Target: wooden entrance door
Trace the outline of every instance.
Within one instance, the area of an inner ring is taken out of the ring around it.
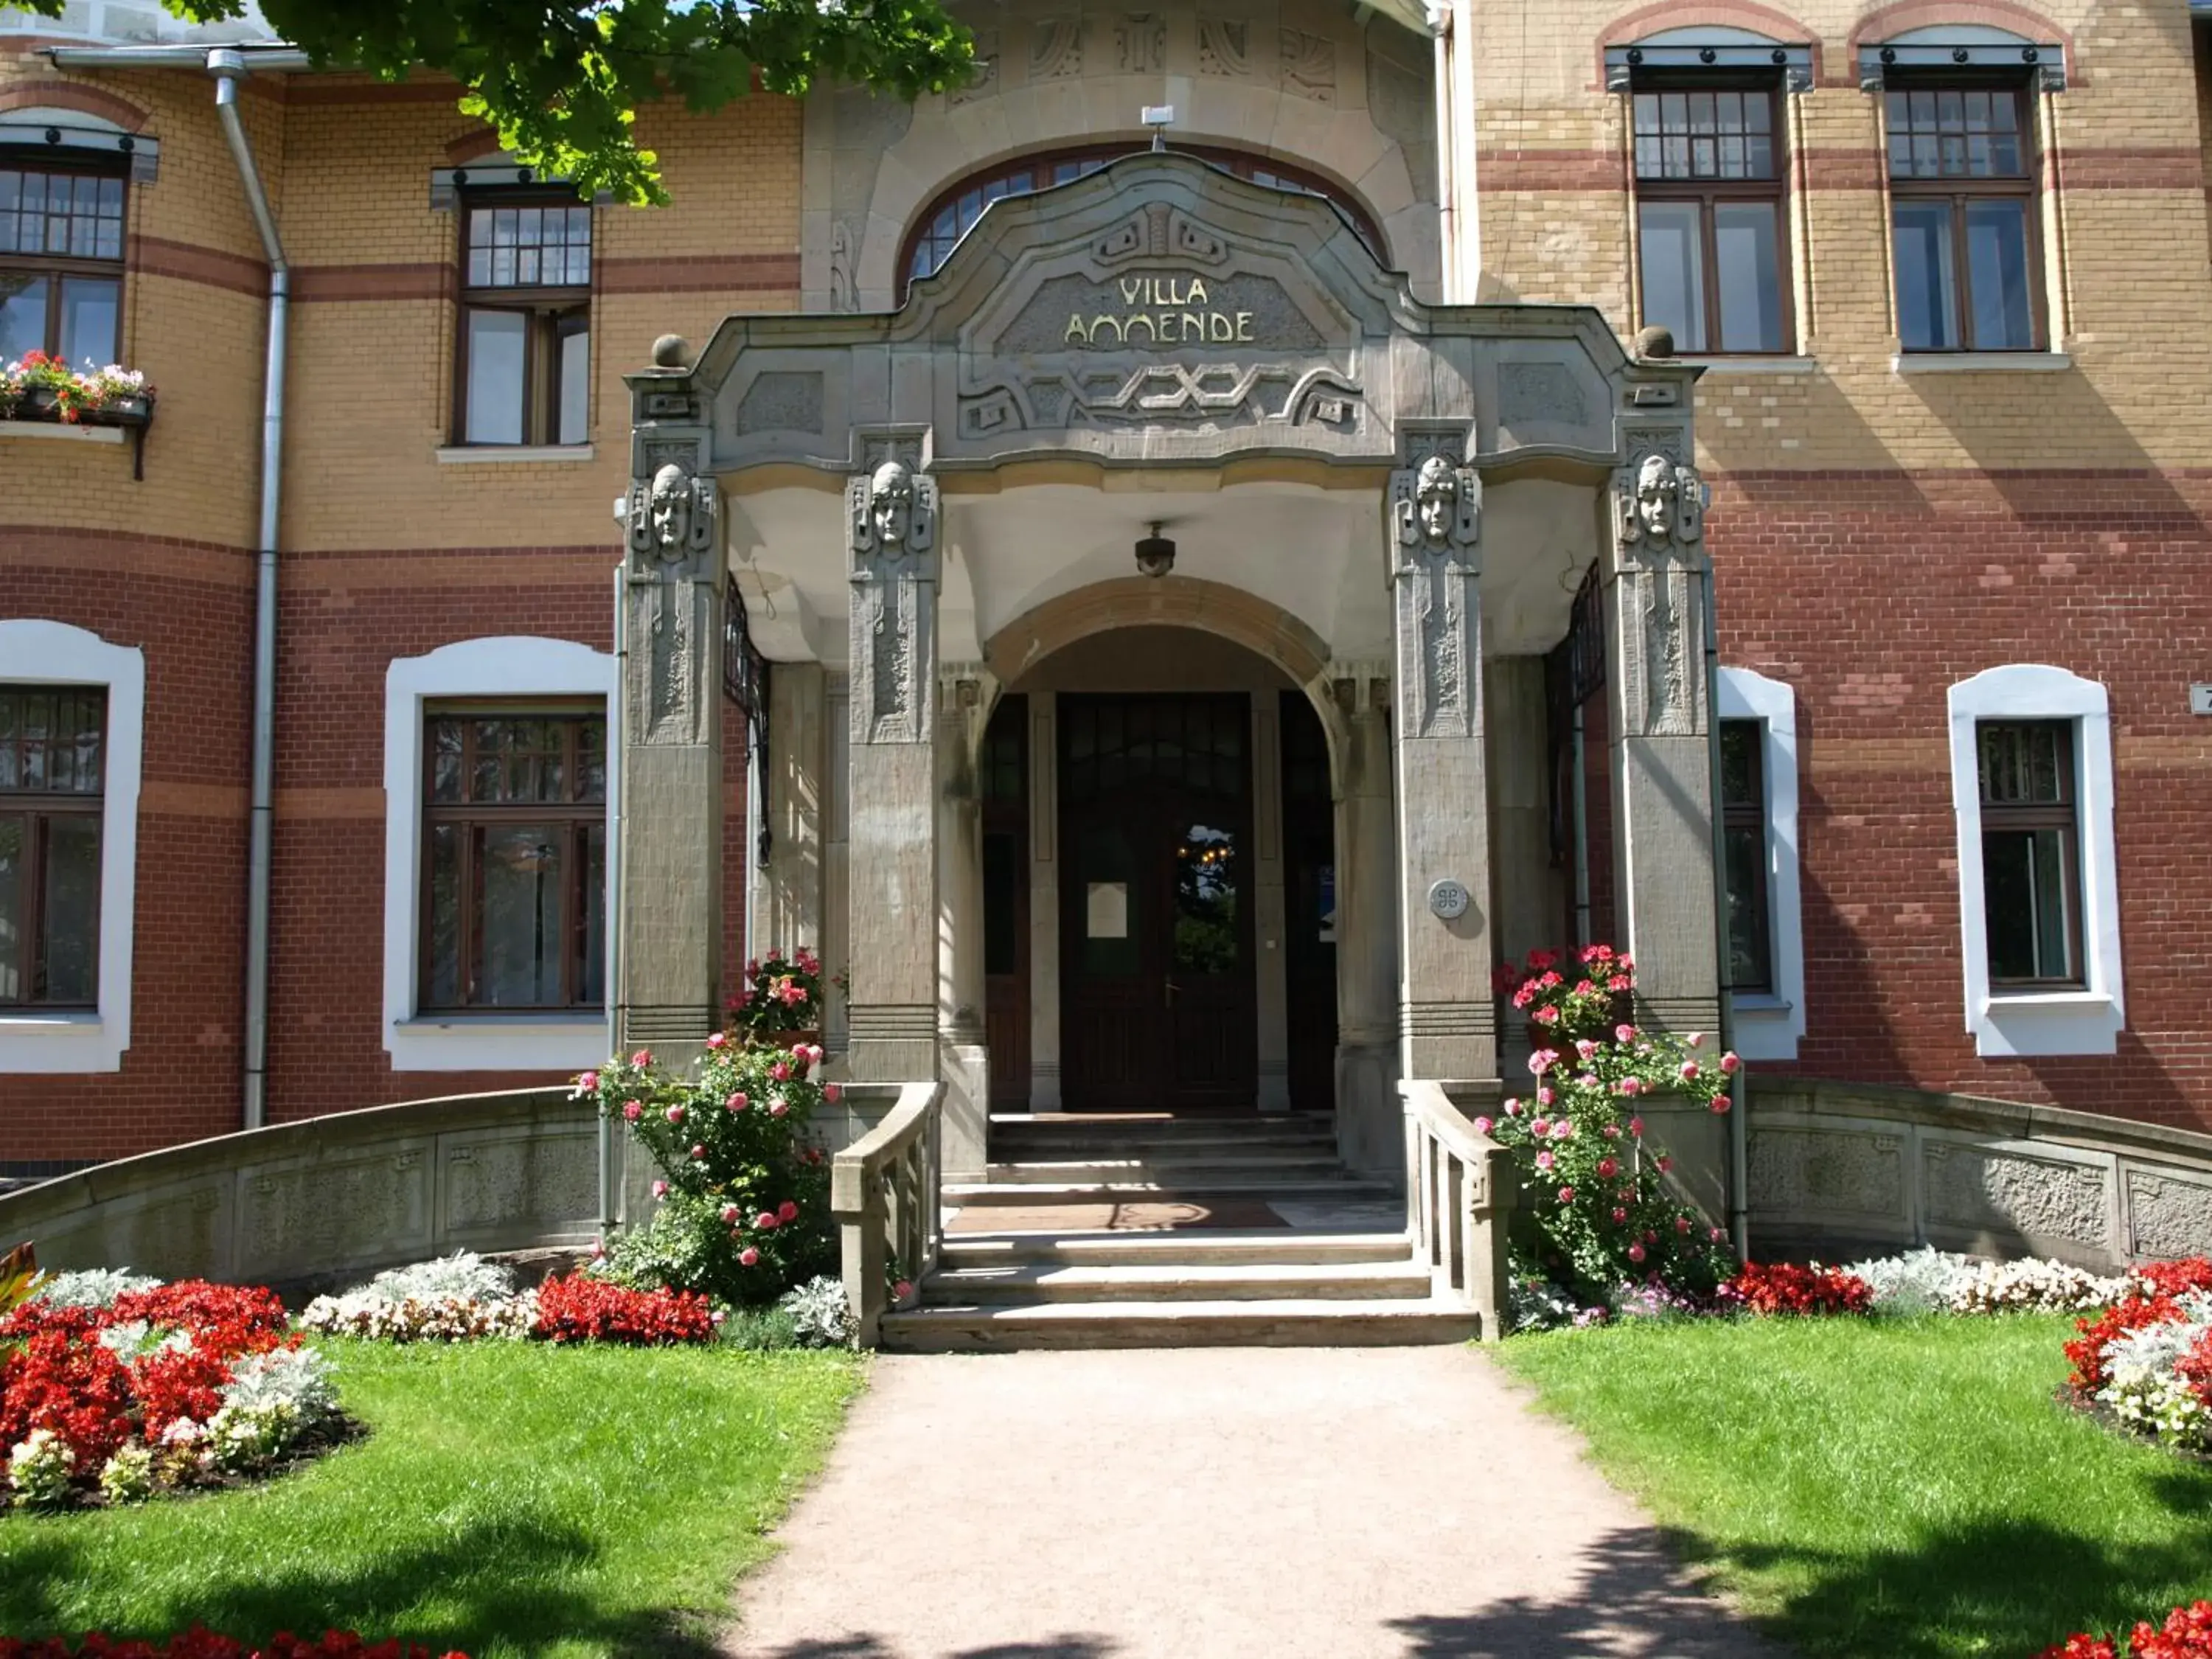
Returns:
[[[1249,699],[1243,696],[1066,696],[1060,699],[1063,1097],[1071,1109],[1249,1109],[1256,1105],[1257,1033],[1254,952]]]

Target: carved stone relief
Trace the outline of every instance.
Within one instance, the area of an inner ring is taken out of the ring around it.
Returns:
[[[1336,45],[1331,39],[1285,27],[1280,33],[1280,73],[1285,91],[1320,102],[1333,104],[1336,100],[1337,76]]]
[[[1206,76],[1231,79],[1249,79],[1254,73],[1249,44],[1249,26],[1246,20],[1201,15],[1198,18],[1200,73]]]
[[[695,585],[711,577],[712,556],[719,545],[717,493],[712,480],[693,477],[679,462],[660,464],[648,483],[633,484],[625,511],[628,578],[633,589],[630,651],[636,660],[629,678],[630,718],[636,741],[647,744],[698,742],[706,676],[702,661],[702,643],[696,636]]]
[[[1589,419],[1583,389],[1571,369],[1563,364],[1553,362],[1509,362],[1499,365],[1499,422],[1509,428],[1519,424],[1540,423],[1579,427]]]
[[[868,471],[848,479],[846,495],[848,544],[852,557],[850,738],[856,743],[928,742],[934,702],[934,607],[938,499],[936,483],[896,456],[885,456]]]
[[[1626,711],[1634,730],[1643,735],[1693,735],[1704,729],[1705,706],[1697,558],[1702,535],[1703,485],[1695,468],[1658,448],[1648,448],[1616,475],[1613,498],[1623,600],[1639,626],[1622,650]]]
[[[1127,74],[1157,74],[1165,67],[1165,21],[1160,15],[1147,13],[1121,15],[1115,23],[1117,71]]]
[[[854,234],[842,218],[832,221],[829,256],[829,276],[831,310],[839,313],[851,313],[859,309],[854,270]]]
[[[1750,1140],[1749,1183],[1751,1204],[1759,1210],[1795,1214],[1808,1211],[1905,1219],[1907,1212],[1904,1150],[1897,1136],[1855,1132],[1761,1128]]]
[[[1083,72],[1084,53],[1082,20],[1079,15],[1072,15],[1036,20],[1032,27],[1028,77],[1033,82],[1080,76]]]
[[[823,430],[823,374],[818,371],[765,371],[756,377],[738,404],[736,423],[740,435],[777,429],[818,434]]]
[[[2100,1247],[2110,1241],[2107,1176],[2101,1168],[2015,1156],[1994,1148],[1932,1140],[1923,1147],[1923,1187],[1927,1217],[1932,1224],[1980,1229],[1994,1228],[2039,1238],[2063,1238]]]
[[[2136,1256],[2169,1259],[2212,1254],[2212,1182],[2172,1172],[2132,1168],[2127,1171],[2127,1198],[2131,1251]]]
[[[1432,453],[1391,477],[1389,517],[1399,652],[1399,672],[1407,736],[1421,738],[1473,735],[1479,731],[1480,625],[1478,592],[1481,485],[1479,475],[1443,453]]]
[[[956,108],[996,94],[999,90],[1000,36],[996,30],[979,31],[975,36],[973,75],[968,83],[946,94],[948,105]]]

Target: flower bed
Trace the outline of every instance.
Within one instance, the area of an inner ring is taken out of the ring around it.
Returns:
[[[259,1472],[334,1430],[340,1421],[326,1360],[299,1345],[279,1300],[267,1290],[191,1281],[149,1285],[118,1274],[63,1276],[0,1320],[0,1449],[5,1449],[5,1486],[16,1502],[32,1507],[136,1501],[160,1489],[216,1483]]]
[[[113,365],[82,372],[72,368],[64,360],[33,350],[16,362],[0,366],[0,419],[119,425],[143,425],[150,416],[154,393],[143,374]]]
[[[388,1640],[372,1644],[352,1632],[331,1631],[313,1640],[281,1631],[258,1648],[196,1626],[159,1645],[145,1642],[114,1642],[100,1632],[88,1632],[73,1644],[61,1638],[27,1641],[0,1636],[0,1659],[431,1659],[428,1648]],[[469,1659],[467,1655],[448,1651],[441,1659]]]
[[[2136,1268],[2126,1277],[2122,1295],[2094,1316],[2076,1320],[2077,1338],[2065,1345],[2072,1396],[2086,1408],[2104,1408],[2125,1429],[2178,1449],[2212,1454],[2212,1261],[2196,1258]]]
[[[1768,1316],[1856,1314],[1869,1311],[1873,1303],[1873,1288],[1859,1275],[1834,1268],[1782,1263],[1768,1265],[1749,1264],[1721,1288],[1723,1303],[1734,1302],[1753,1314]]]
[[[2140,1621],[2125,1638],[2077,1633],[2063,1643],[2046,1649],[2039,1659],[2212,1659],[2212,1601],[2200,1601],[2172,1609],[2162,1626]]]
[[[392,1341],[459,1340],[488,1337],[518,1339],[531,1335],[538,1322],[538,1298],[535,1291],[517,1291],[507,1270],[466,1251],[452,1256],[379,1273],[366,1285],[340,1296],[315,1297],[300,1316],[302,1326],[317,1333]]]
[[[642,1346],[712,1340],[716,1322],[708,1299],[695,1293],[666,1289],[637,1290],[582,1274],[548,1278],[538,1291],[533,1335],[552,1342],[608,1341]]]

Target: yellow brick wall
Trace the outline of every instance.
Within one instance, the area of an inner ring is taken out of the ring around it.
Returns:
[[[2212,257],[2203,185],[2211,105],[2185,8],[2067,1],[2041,9],[1972,4],[1897,18],[1898,8],[1815,0],[1786,9],[1790,28],[1726,4],[1680,6],[1674,16],[1620,0],[1484,0],[1468,21],[1480,91],[1475,124],[1484,297],[1592,303],[1626,336],[1634,328],[1629,193],[1593,174],[1609,159],[1624,178],[1625,100],[1602,90],[1599,43],[1685,23],[1731,22],[1818,48],[1816,88],[1784,100],[1791,157],[1802,146],[1812,178],[1787,195],[1799,346],[1817,365],[1798,376],[1713,370],[1699,388],[1699,437],[1709,465],[1730,471],[1790,468],[2173,467],[2211,463]],[[2039,204],[2048,261],[2046,330],[2075,365],[2065,374],[1898,374],[1890,289],[1876,98],[1858,89],[1851,36],[1880,9],[1900,29],[1954,20],[1997,23],[2033,38],[2070,40],[2069,90],[2038,101],[2040,143],[2057,150],[2068,183]]]

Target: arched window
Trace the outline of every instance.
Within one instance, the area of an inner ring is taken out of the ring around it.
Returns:
[[[909,229],[899,266],[902,286],[936,270],[992,202],[1073,181],[1098,170],[1117,158],[1147,148],[1143,141],[1133,141],[1062,150],[1024,157],[962,179],[935,198]],[[1378,228],[1364,208],[1336,186],[1312,174],[1273,161],[1230,149],[1176,145],[1177,152],[1193,155],[1240,178],[1263,186],[1322,196],[1345,210],[1365,246],[1387,264],[1386,246]]]

